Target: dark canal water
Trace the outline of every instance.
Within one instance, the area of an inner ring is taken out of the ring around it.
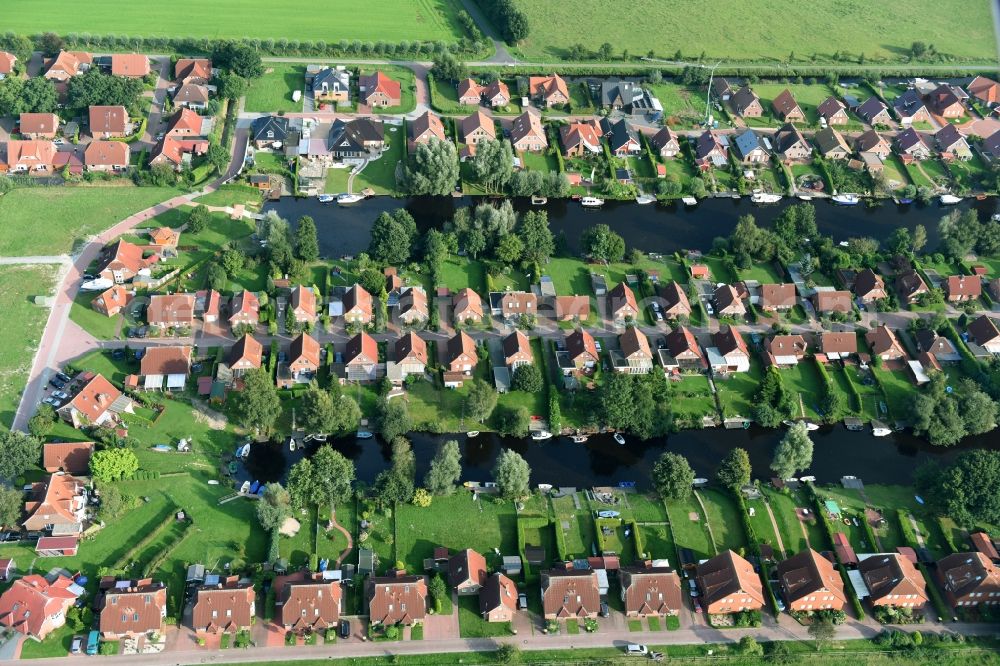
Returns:
[[[656,204],[641,206],[631,202],[609,202],[600,210],[586,209],[572,200],[552,200],[545,206],[553,233],[564,235],[571,250],[578,253],[581,232],[597,223],[605,223],[622,235],[627,245],[648,252],[669,253],[684,249],[709,250],[714,237],[729,235],[741,214],[752,213],[761,225],[769,225],[793,199],[771,206],[757,206],[745,199],[706,199],[691,209],[679,204],[666,205]],[[274,210],[293,223],[303,215],[311,215],[317,222],[321,253],[329,258],[355,254],[368,248],[371,225],[380,212],[404,206],[412,213],[421,229],[439,227],[452,217],[456,208],[477,204],[477,198],[425,197],[402,200],[379,196],[350,207],[319,204],[316,199],[284,199],[267,205],[264,210]],[[927,229],[931,249],[937,244],[937,228],[940,218],[952,209],[975,207],[985,220],[997,210],[996,198],[980,201],[969,199],[956,206],[942,208],[939,204],[898,206],[890,201],[875,207],[860,206],[846,207],[823,201],[815,201],[819,231],[839,241],[855,236],[868,236],[883,240],[898,226],[914,227],[922,223]],[[533,208],[527,199],[514,200],[516,208],[521,211]]]
[[[567,438],[557,438],[544,443],[507,439],[486,433],[470,441],[465,435],[440,436],[413,432],[410,437],[416,454],[418,480],[424,476],[438,441],[457,438],[463,451],[463,480],[488,481],[497,456],[503,448],[512,448],[525,457],[533,469],[532,482],[576,487],[632,481],[646,488],[652,463],[665,450],[683,454],[699,476],[712,478],[720,460],[735,446],[748,449],[756,478],[767,478],[774,448],[784,431],[753,428],[746,430],[713,429],[681,432],[666,438],[646,441],[631,438],[621,447],[608,436],[594,436],[585,444],[574,444]],[[793,199],[774,206],[757,207],[745,199],[708,199],[694,208],[610,202],[598,211],[583,209],[576,201],[552,201],[546,207],[554,234],[563,233],[571,249],[576,253],[581,232],[597,223],[605,223],[622,235],[628,245],[649,252],[669,253],[686,248],[707,250],[716,236],[728,236],[741,214],[753,213],[761,225],[770,224]],[[972,448],[1000,449],[1000,438],[993,434],[965,439],[960,447],[935,448],[903,431],[880,439],[867,432],[851,432],[838,425],[814,432],[815,451],[812,468],[803,474],[814,474],[821,483],[837,482],[843,475],[856,475],[868,483],[909,484],[917,467],[928,461],[945,464],[961,451]],[[347,208],[319,204],[315,199],[285,199],[267,206],[293,223],[302,215],[311,215],[318,223],[321,251],[328,258],[365,251],[374,218],[382,211],[404,206],[413,214],[421,230],[439,226],[452,217],[455,208],[476,204],[476,199],[439,197],[402,200],[381,197]],[[897,226],[925,225],[931,249],[937,244],[937,223],[952,207],[884,204],[874,207],[843,207],[816,201],[818,230],[838,241],[857,235],[885,239]],[[389,463],[389,448],[378,440],[359,441],[351,438],[330,443],[356,464],[359,479],[370,483]],[[282,444],[254,446],[247,464],[252,476],[262,481],[283,479],[289,466],[303,454],[290,454]],[[956,208],[975,207],[983,220],[998,210],[996,199],[966,200]],[[514,203],[522,211],[532,207],[525,199]]]

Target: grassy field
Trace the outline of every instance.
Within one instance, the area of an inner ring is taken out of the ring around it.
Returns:
[[[0,308],[5,314],[4,332],[6,338],[13,344],[5,345],[0,353],[0,428],[9,428],[13,420],[27,374],[49,312],[47,308],[36,306],[30,301],[34,295],[47,295],[51,292],[57,270],[55,266],[5,266],[0,269]]]
[[[553,3],[548,0],[516,0],[515,4],[526,13],[531,31],[519,51],[528,58],[566,58],[568,47],[580,41],[593,51],[604,41],[611,44],[617,57],[626,49],[631,55],[644,55],[651,51],[659,57],[671,56],[677,51],[690,60],[703,52],[708,60],[727,58],[765,62],[772,59],[785,60],[793,52],[796,60],[808,61],[814,53],[820,60],[830,60],[833,52],[864,53],[867,58],[900,58],[915,39],[934,44],[938,51],[981,60],[993,60],[996,51],[988,2],[960,0],[920,0],[903,15],[887,4],[873,4],[863,0],[847,0],[837,4],[819,5],[793,0],[719,0],[711,5],[714,17],[741,17],[737,20],[705,20],[703,3],[693,0],[665,3],[654,0],[639,0],[629,5],[629,20],[621,20],[619,6],[594,0],[571,3]],[[600,39],[589,42],[581,37],[592,24],[602,26]],[[960,13],[963,17],[963,31],[952,30],[950,18]],[[771,20],[780,15],[781,22]]]
[[[296,90],[303,90],[305,83],[305,65],[299,64],[277,63],[270,63],[263,77],[253,81],[247,93],[245,108],[246,112],[302,112],[302,101],[296,102],[292,100],[292,92]]]
[[[716,552],[708,537],[704,524],[705,518],[701,511],[695,498],[693,496],[686,500],[681,502],[672,501],[667,503],[667,511],[674,540],[678,548],[690,548],[699,559],[715,556]]]
[[[86,238],[141,210],[176,196],[180,192],[172,188],[138,187],[127,186],[118,188],[98,187],[30,188],[16,189],[0,198],[0,226],[5,232],[0,238],[0,256],[20,256],[69,253],[76,242]]]
[[[454,41],[463,34],[453,18],[462,4],[456,0],[375,0],[360,13],[348,0],[336,0],[309,7],[308,11],[286,0],[276,3],[265,0],[216,0],[209,4],[196,0],[179,0],[170,4],[123,4],[101,0],[94,0],[83,5],[67,0],[54,0],[49,17],[40,15],[33,0],[9,0],[5,5],[4,29],[23,34],[33,34],[49,31],[61,33],[121,34],[130,35],[215,38],[280,38],[332,42],[339,40],[432,41]]]

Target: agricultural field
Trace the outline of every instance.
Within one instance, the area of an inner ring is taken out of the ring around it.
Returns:
[[[0,198],[0,228],[5,229],[0,239],[0,256],[23,256],[70,253],[76,243],[111,226],[130,215],[180,194],[178,190],[171,188],[122,186],[118,187],[46,187],[16,189]],[[43,219],[46,224],[36,224]]]
[[[47,296],[51,294],[57,272],[57,266],[38,266],[5,266],[0,269],[0,308],[5,314],[4,332],[7,340],[14,343],[5,345],[0,353],[0,430],[11,426],[31,363],[50,310],[33,304],[32,298],[37,295]]]
[[[116,34],[165,37],[288,39],[333,42],[340,40],[425,41],[456,41],[463,33],[454,18],[461,7],[459,0],[374,0],[365,5],[365,11],[356,11],[357,7],[346,0],[333,0],[315,5],[304,11],[300,5],[283,0],[276,3],[265,0],[216,0],[209,4],[196,0],[181,0],[168,4],[124,4],[102,0],[93,0],[83,4],[69,0],[54,0],[49,11],[41,14],[32,0],[9,0],[5,4],[4,29],[23,34],[33,34],[49,31],[67,33]]]
[[[794,60],[832,60],[833,53],[865,54],[867,59],[884,58],[899,59],[915,39],[934,44],[939,52],[986,62],[995,58],[995,43],[989,6],[984,0],[969,2],[965,0],[919,0],[902,15],[891,5],[852,0],[826,5],[790,0],[765,1],[719,0],[712,5],[712,15],[720,20],[706,20],[703,3],[693,0],[665,4],[656,0],[637,0],[629,6],[629,20],[622,20],[619,5],[591,0],[569,3],[554,3],[548,0],[515,0],[515,4],[526,13],[530,27],[529,38],[517,49],[524,57],[549,61],[553,58],[566,58],[570,47],[579,42],[594,50],[600,45],[581,38],[589,26],[601,25],[601,40],[611,44],[617,58],[625,51],[634,56],[651,52],[660,57],[672,57],[676,50],[690,60],[703,54],[707,61],[723,58],[767,63],[794,55]],[[963,16],[963,30],[952,30],[954,16]]]

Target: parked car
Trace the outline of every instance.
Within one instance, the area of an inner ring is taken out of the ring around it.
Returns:
[[[340,619],[339,629],[340,637],[345,639],[350,637],[351,631],[351,625],[349,620],[345,619]]]
[[[0,534],[0,542],[15,542],[20,540],[20,533],[13,531],[7,531]]]
[[[610,613],[609,607],[606,601],[600,601],[600,617],[609,617]]]
[[[625,648],[625,653],[630,656],[644,656],[648,655],[648,648],[644,645],[640,644],[628,643]]]
[[[57,408],[60,406],[61,402],[59,399],[53,396],[49,396],[43,400],[43,403],[52,406],[53,408]]]
[[[70,653],[73,654],[81,654],[83,647],[83,636],[74,636],[72,639]]]
[[[100,647],[100,633],[95,630],[89,632],[87,640],[86,653],[88,655],[97,655]]]
[[[59,400],[65,400],[69,398],[69,394],[64,391],[60,390],[53,393],[52,397],[56,398]]]
[[[49,380],[49,385],[57,389],[63,389],[66,383],[58,378],[58,377],[54,377]]]
[[[518,605],[520,609],[527,609],[528,605],[527,597],[525,593],[521,592],[518,596]]]
[[[68,383],[72,380],[69,376],[62,372],[58,372],[56,375],[57,378],[64,382]]]
[[[694,578],[689,578],[688,580],[690,596],[695,597],[699,596],[699,592],[697,586],[697,584]]]

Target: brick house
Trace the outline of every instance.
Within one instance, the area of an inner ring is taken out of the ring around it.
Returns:
[[[870,330],[865,336],[866,341],[870,348],[873,355],[877,356],[883,360],[893,360],[902,358],[906,358],[907,354],[893,331],[883,324],[874,329]]]
[[[478,293],[470,288],[464,288],[455,295],[453,316],[456,323],[476,323],[482,320],[484,314],[482,304],[482,300]]]
[[[517,152],[537,152],[544,151],[548,146],[547,136],[541,122],[540,111],[530,108],[513,120],[510,135],[510,139],[513,149]]]
[[[885,287],[883,278],[870,268],[866,268],[857,274],[854,282],[853,289],[856,296],[862,302],[868,304],[878,300],[887,298],[887,293]]]
[[[235,377],[239,377],[251,370],[260,368],[262,364],[263,352],[263,345],[251,335],[244,335],[232,346],[228,359],[229,367]]]
[[[967,326],[967,331],[972,342],[982,347],[988,352],[992,354],[1000,354],[1000,330],[992,319],[986,315],[982,315]]]
[[[823,101],[817,108],[818,115],[825,120],[828,126],[842,125],[846,125],[850,119],[846,106],[841,100],[834,96],[830,96]]]
[[[759,98],[752,90],[749,86],[744,86],[730,97],[730,104],[738,115],[745,118],[756,117],[762,117],[764,110]]]
[[[59,117],[53,113],[21,113],[19,117],[18,132],[22,136],[29,140],[42,139],[53,139],[57,137],[60,121]]]
[[[655,566],[650,563],[620,568],[619,573],[621,594],[626,617],[653,617],[678,615],[682,606],[681,580],[676,571],[667,566]]]
[[[806,356],[807,344],[803,335],[776,335],[764,341],[765,360],[768,365],[779,366],[790,366],[795,365]]]
[[[131,133],[132,128],[127,111],[124,106],[91,106],[88,113],[90,133],[95,139],[118,138],[124,137]]]
[[[41,642],[51,632],[65,625],[66,613],[77,599],[77,594],[70,589],[75,585],[74,580],[59,574],[51,584],[41,575],[31,574],[16,580],[0,597],[0,625]]]
[[[46,480],[33,483],[24,506],[26,518],[21,524],[26,531],[47,531],[55,529],[62,535],[67,536],[76,535],[82,533],[86,507],[86,491],[84,483],[71,475],[53,472]]]
[[[773,136],[773,143],[782,160],[786,162],[797,162],[809,159],[812,155],[812,147],[801,132],[792,123],[785,123]]]
[[[71,398],[56,411],[61,418],[77,428],[86,425],[100,425],[116,421],[120,413],[130,413],[134,410],[131,400],[125,396],[108,380],[100,374],[89,375],[82,373],[76,377],[84,383]]]
[[[24,141],[20,140],[8,140],[7,145],[7,170],[11,173],[49,173],[53,171],[57,148],[51,141],[35,140]]]
[[[113,54],[110,56],[111,66],[111,74],[114,76],[119,76],[127,78],[143,78],[151,73],[149,58],[142,54],[132,53],[130,54]]]
[[[565,80],[555,73],[550,76],[537,76],[529,77],[528,86],[530,97],[547,108],[568,103],[570,99],[570,94]]]
[[[792,612],[807,612],[817,610],[842,610],[847,602],[843,580],[831,562],[812,549],[807,549],[779,563],[775,571],[786,606]]]
[[[294,317],[295,321],[299,323],[311,323],[315,324],[318,318],[317,311],[317,301],[316,296],[312,289],[299,284],[291,289],[289,314]],[[345,318],[347,315],[347,309],[345,303]]]
[[[575,366],[580,371],[594,368],[599,362],[600,357],[593,336],[587,331],[583,329],[577,329],[566,336],[566,346],[568,358]]]
[[[662,307],[664,317],[675,319],[679,317],[690,317],[692,310],[688,298],[681,285],[673,279],[662,286],[659,291],[660,296],[663,300]]]
[[[234,634],[242,630],[250,630],[256,613],[256,592],[251,581],[241,582],[238,576],[231,576],[216,585],[198,587],[194,593],[194,603],[191,615],[192,628],[198,635],[223,633]]]
[[[485,584],[488,575],[486,561],[483,555],[472,549],[466,549],[448,558],[448,581],[450,586],[454,588],[459,595],[477,594]]]
[[[948,555],[937,561],[938,577],[944,589],[947,602],[954,608],[1000,605],[1000,568],[985,555],[979,552],[967,552]]]
[[[141,360],[139,374],[143,381],[142,388],[146,390],[162,390],[164,387],[169,390],[183,390],[190,372],[191,364],[192,346],[172,346],[151,347],[147,349]]]
[[[242,325],[256,327],[259,322],[259,314],[260,306],[258,297],[255,293],[247,290],[243,290],[235,295],[232,300],[230,306],[229,324],[232,329]]]
[[[58,443],[54,442],[43,444],[43,468],[50,473],[63,472],[74,475],[87,475],[89,471],[89,462],[94,450],[95,444],[91,442],[72,442]]]
[[[148,324],[161,329],[180,328],[191,328],[194,323],[195,299],[194,294],[175,294],[163,295],[157,294],[150,297],[146,316]]]
[[[816,291],[813,298],[815,310],[821,314],[832,313],[849,313],[853,311],[853,297],[850,291],[842,290],[829,290],[827,291]]]
[[[608,293],[608,313],[610,318],[615,324],[620,325],[624,324],[628,320],[635,320],[639,313],[637,302],[633,291],[625,282],[621,282]]]
[[[128,144],[121,142],[95,140],[87,145],[84,152],[84,166],[88,172],[109,172],[116,173],[125,171],[130,165],[130,150]]]
[[[91,54],[84,52],[73,52],[62,50],[58,54],[47,67],[43,78],[59,83],[65,83],[70,79],[89,70],[93,62],[93,58]]]
[[[747,310],[739,291],[733,286],[729,284],[723,284],[715,289],[712,300],[715,312],[717,316],[740,317],[744,316]]]
[[[739,372],[747,372],[750,368],[750,354],[742,335],[734,326],[724,326],[712,334],[712,341],[718,353],[721,363],[713,360],[712,365],[713,372],[725,374]]]
[[[516,584],[504,574],[497,572],[488,576],[479,592],[479,601],[480,613],[487,622],[508,622],[512,621],[517,607],[518,591]]]
[[[348,289],[343,298],[344,319],[347,323],[362,324],[369,324],[373,319],[373,300],[371,294],[357,283],[356,283]]]
[[[949,276],[945,284],[945,294],[949,302],[963,302],[978,299],[982,293],[982,283],[981,278],[977,276],[956,275],[954,276]]]
[[[599,154],[602,150],[601,138],[603,131],[599,122],[593,120],[584,122],[578,121],[560,126],[560,140],[563,150],[563,154],[567,157],[578,157],[588,154]]]
[[[772,101],[772,108],[776,117],[788,123],[803,123],[806,119],[804,112],[794,98],[790,90],[786,88],[777,96]]]
[[[396,575],[384,576],[370,576],[366,583],[366,595],[370,620],[373,625],[389,626],[394,625],[412,625],[424,620],[426,613],[427,585],[423,576],[407,575],[403,572],[397,572]]]
[[[857,353],[857,337],[855,333],[851,332],[823,332],[820,338],[820,350],[829,360],[838,360],[846,358]]]
[[[469,116],[461,120],[459,124],[461,141],[468,146],[473,146],[485,141],[496,139],[496,131],[494,121],[487,113],[482,110],[478,110]]]
[[[398,317],[401,322],[406,325],[413,325],[425,322],[429,319],[428,299],[426,293],[422,287],[417,286],[403,288],[399,297],[398,306]]]
[[[666,336],[666,344],[668,352],[680,369],[691,370],[702,370],[708,366],[703,353],[693,333],[685,326],[679,326]]]
[[[478,361],[475,343],[471,337],[463,331],[460,331],[449,340],[447,348],[447,363],[450,372],[469,374],[473,371]]]
[[[616,372],[631,374],[647,374],[653,369],[653,355],[646,337],[637,327],[629,327],[618,337],[621,350],[621,358],[613,357],[613,364]]]
[[[596,618],[600,609],[600,594],[597,575],[594,570],[566,569],[550,569],[541,572],[540,579],[543,613],[544,619],[591,618]]]
[[[102,592],[99,615],[99,628],[102,638],[109,640],[117,640],[127,637],[138,637],[152,632],[162,634],[164,628],[167,609],[167,586],[162,582],[148,578],[140,580],[115,581],[114,586]]]
[[[344,357],[346,376],[349,381],[373,381],[377,378],[378,360],[378,347],[376,341],[364,331],[354,336],[347,342]]]
[[[360,76],[358,81],[361,103],[370,106],[383,107],[399,106],[401,102],[401,87],[399,82],[392,79],[379,70],[372,75]]]
[[[887,606],[918,609],[922,608],[929,600],[924,577],[910,559],[898,553],[882,553],[872,555],[861,560],[858,566],[858,570],[869,592],[869,600],[875,606]]]
[[[122,285],[115,285],[100,294],[91,301],[91,305],[94,310],[108,317],[112,317],[120,313],[128,304],[131,300],[131,296]]]
[[[275,623],[289,632],[300,634],[319,633],[338,626],[342,608],[342,590],[339,582],[334,580],[324,580],[321,574],[311,574],[301,571],[289,575],[276,577],[273,582],[272,588],[276,591],[274,619]]]
[[[695,572],[696,585],[702,594],[701,603],[706,613],[715,615],[733,613],[748,610],[760,610],[766,604],[762,584],[751,563],[731,550],[726,551],[697,565]]]
[[[534,359],[528,338],[521,330],[516,330],[502,339],[502,346],[505,365],[512,373],[519,367],[523,365],[530,365],[534,363]]]
[[[761,284],[760,291],[759,304],[761,309],[767,312],[771,312],[791,309],[797,302],[797,293],[794,284],[788,283],[781,284]]]

